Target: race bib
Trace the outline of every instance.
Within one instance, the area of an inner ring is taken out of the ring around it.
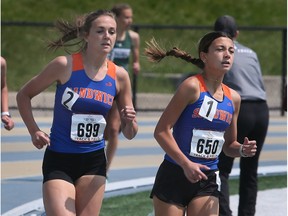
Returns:
[[[190,155],[194,157],[209,159],[213,159],[217,157],[221,152],[224,141],[224,132],[214,131],[201,130],[193,129],[193,136],[191,142],[191,146]]]
[[[111,59],[111,60],[116,59],[125,59],[129,58],[131,50],[130,48],[114,48],[112,52]]]
[[[204,100],[201,106],[199,113],[199,115],[206,119],[210,121],[212,121],[215,115],[218,103],[217,101],[212,98],[209,97],[205,95],[204,98]]]
[[[103,139],[103,136],[106,125],[106,121],[104,117],[101,115],[78,114],[77,114],[72,115],[71,128],[71,132],[70,136],[72,140],[79,142],[93,142],[98,141]]]
[[[64,92],[62,96],[62,102],[61,100],[62,105],[66,107],[67,109],[71,110],[72,108],[72,107],[76,101],[79,97],[79,94],[78,94],[71,89],[67,87]]]

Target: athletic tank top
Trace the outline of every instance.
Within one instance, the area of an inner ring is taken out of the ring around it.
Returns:
[[[212,170],[218,169],[217,165],[218,163],[218,156],[221,152],[224,141],[224,134],[225,130],[230,124],[232,120],[232,116],[234,112],[234,108],[229,87],[223,84],[222,87],[224,94],[222,101],[218,101],[211,96],[207,89],[201,74],[195,76],[199,81],[200,95],[197,101],[192,104],[190,104],[186,107],[173,127],[173,135],[181,151],[193,162],[207,165]],[[164,159],[176,164],[174,160],[166,154]]]
[[[73,67],[70,79],[64,84],[57,84],[55,96],[54,113],[50,136],[51,144],[47,147],[53,151],[67,153],[82,153],[89,152],[101,149],[105,147],[105,142],[103,138],[103,135],[106,124],[105,118],[112,105],[116,92],[116,85],[115,81],[116,77],[116,67],[114,63],[108,60],[108,72],[102,81],[94,81],[87,76],[84,68],[81,53],[72,54]]]
[[[116,41],[114,47],[108,56],[108,58],[116,64],[116,65],[124,67],[126,70],[127,71],[128,71],[129,61],[130,54],[132,46],[132,40],[128,31],[126,31],[125,38],[123,41]]]

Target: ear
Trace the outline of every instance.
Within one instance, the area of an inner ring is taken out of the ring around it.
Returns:
[[[205,63],[207,59],[207,53],[203,52],[200,52],[200,59]]]
[[[234,38],[235,40],[239,35],[240,34],[239,30],[237,30],[235,35]]]
[[[84,38],[85,42],[88,42],[88,38],[87,40],[88,36],[88,33],[86,31],[83,36],[83,40]]]

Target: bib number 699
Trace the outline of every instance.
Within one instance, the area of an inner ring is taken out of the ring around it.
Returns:
[[[86,123],[88,124],[83,123],[79,123],[77,129],[78,127],[77,133],[78,137],[97,137],[98,135],[100,125],[98,124]]]

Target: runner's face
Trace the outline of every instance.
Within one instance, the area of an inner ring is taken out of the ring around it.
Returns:
[[[219,37],[212,42],[208,50],[208,53],[203,53],[202,51],[202,58],[201,58],[205,63],[205,70],[210,69],[208,68],[215,70],[225,72],[229,71],[233,63],[234,57],[234,45],[233,41],[229,38],[225,37]]]
[[[119,28],[121,28],[125,30],[129,29],[133,21],[133,13],[131,9],[124,9],[121,13],[119,17],[117,18],[117,22],[119,26]]]
[[[105,15],[98,17],[97,19],[92,22],[91,28],[88,35],[87,35],[85,39],[86,39],[88,48],[92,47],[95,51],[102,51],[106,53],[110,52],[114,46],[116,39],[116,22],[112,17]]]

